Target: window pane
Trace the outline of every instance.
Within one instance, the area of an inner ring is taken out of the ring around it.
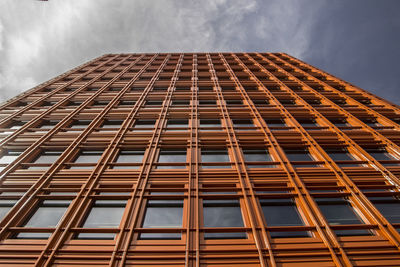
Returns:
[[[108,120],[106,121],[105,121],[101,127],[102,128],[120,128],[121,124],[122,126],[123,121],[121,120]]]
[[[13,162],[21,153],[22,152],[16,151],[8,151],[7,153],[3,155],[0,159],[0,164],[8,164]]]
[[[40,205],[34,212],[32,216],[24,223],[24,227],[50,228],[56,227],[70,204],[70,200],[44,200]],[[17,238],[30,238],[45,239],[49,237],[52,233],[38,233],[26,232],[22,232],[17,235]]]
[[[202,150],[201,154],[202,156],[202,162],[230,162],[229,156],[227,151],[225,150]]]
[[[331,226],[332,225],[337,225],[358,224],[362,224],[364,223],[347,200],[342,198],[320,198],[315,200],[316,201],[321,211]],[[351,235],[371,235],[370,231],[361,229],[354,229],[350,230],[335,230],[336,235],[340,236]]]
[[[372,201],[374,205],[387,220],[391,223],[400,223],[400,200],[396,198],[390,197],[386,197],[386,199],[372,200]]]
[[[90,163],[94,164],[98,162],[102,155],[102,151],[81,151],[79,155],[77,157],[74,162],[77,163]],[[90,169],[94,167],[95,166],[71,166],[71,169]]]
[[[354,159],[351,154],[346,150],[348,149],[325,149],[326,153],[332,158],[332,160],[336,161],[349,160],[354,160]]]
[[[43,164],[52,164],[58,159],[61,154],[60,152],[54,151],[45,151],[35,159],[32,163]],[[30,166],[29,169],[44,169],[49,167],[39,166]]]
[[[155,120],[137,120],[134,125],[134,128],[154,128],[155,122]]]
[[[284,149],[284,151],[286,155],[290,161],[312,161],[314,160],[308,152],[308,150],[306,149]]]
[[[221,121],[218,119],[201,119],[200,122],[200,127],[221,127]]]
[[[239,200],[233,199],[231,200],[203,200],[203,205],[204,227],[244,227],[243,220]],[[223,233],[205,232],[205,239],[210,239],[241,238],[246,238],[246,233],[243,232]]]
[[[380,160],[396,160],[396,158],[395,158],[391,155],[384,149],[370,148],[366,148],[365,151],[369,153],[372,157],[379,161]]]
[[[292,199],[261,199],[260,202],[267,225],[268,226],[300,226],[304,224],[299,214],[296,206]],[[288,232],[270,232],[272,237],[304,237],[309,236],[308,232],[304,231],[290,231]]]
[[[182,227],[183,209],[183,200],[148,200],[146,210],[142,226],[144,228],[178,228]],[[181,239],[181,234],[179,233],[140,233],[140,239]]]
[[[263,161],[272,161],[272,159],[268,152],[266,150],[250,149],[244,149],[243,152],[245,159],[245,160],[250,162],[252,161],[256,162]]]
[[[18,200],[7,200],[3,199],[5,200],[0,200],[0,219],[1,221],[8,212],[14,205],[17,201]],[[1,194],[3,196],[8,194],[4,194],[4,192]]]
[[[186,162],[186,150],[168,150],[164,149],[166,150],[161,150],[160,153],[158,161],[160,163],[182,163]],[[184,166],[157,166],[157,168],[187,168]]]
[[[361,220],[347,200],[340,198],[335,198],[323,199],[321,198],[316,200],[319,206],[321,211],[330,224],[334,225],[351,224],[359,224],[363,222]]]
[[[144,151],[140,150],[121,150],[116,160],[116,163],[141,163],[143,159],[144,153]],[[112,168],[117,169],[136,168],[140,167],[138,166],[115,166]]]
[[[254,125],[252,120],[248,119],[249,120],[243,119],[236,119],[232,120],[232,121],[234,125],[234,127],[255,127],[255,125]]]
[[[204,225],[206,227],[243,227],[243,221],[240,206],[239,200],[234,199],[232,200],[203,200]]]
[[[89,213],[82,227],[83,228],[115,228],[119,227],[120,222],[124,212],[126,204],[126,200],[96,200]],[[77,237],[80,239],[113,239],[115,235],[114,233],[79,233]]]

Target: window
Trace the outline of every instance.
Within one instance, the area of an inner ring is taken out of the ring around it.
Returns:
[[[269,105],[269,100],[253,100],[253,103],[258,106]]]
[[[227,105],[241,105],[243,104],[242,100],[225,100]]]
[[[247,163],[252,162],[269,162],[273,160],[267,150],[263,149],[242,149],[245,160]],[[246,165],[250,168],[263,168],[274,167],[274,165],[264,165],[256,164],[258,165],[253,165],[249,164],[251,165]]]
[[[347,199],[341,198],[316,198],[316,201],[322,213],[330,225],[341,225],[362,224],[363,222],[359,216],[355,211]],[[355,235],[370,235],[370,231],[362,229],[354,229],[350,230],[335,230],[336,235],[340,236]]]
[[[101,127],[102,128],[120,128],[121,124],[122,126],[123,121],[121,120],[106,120]]]
[[[250,119],[232,119],[232,122],[235,128],[237,127],[241,128],[239,127],[255,127],[255,125],[254,125],[252,120]],[[245,129],[247,130],[253,130],[251,129]],[[244,129],[240,129],[243,130],[244,130]]]
[[[135,130],[136,129],[141,128],[154,128],[155,122],[157,121],[153,120],[137,120],[134,125]]]
[[[337,127],[346,127],[350,126],[347,121],[346,119],[330,119],[330,122],[336,126]]]
[[[295,100],[291,99],[280,99],[279,102],[283,105],[293,105],[295,104]]]
[[[119,102],[119,106],[126,106],[133,107],[135,105],[135,101],[125,100]]]
[[[166,164],[160,165],[157,166],[158,169],[169,169],[186,168],[186,165],[181,163],[186,163],[186,149],[177,150],[167,149],[161,149],[158,160],[158,163],[180,163],[183,165],[170,165]]]
[[[93,205],[84,222],[81,228],[115,228],[119,227],[125,208],[127,200],[96,200]],[[79,233],[77,236],[78,239],[114,239],[115,235],[114,233]]]
[[[93,166],[86,166],[89,164],[93,165],[97,163],[101,157],[103,151],[90,151],[84,150],[80,152],[80,153],[76,158],[74,162],[74,163],[78,163],[83,164],[85,165],[79,165],[71,166],[71,169],[91,169],[95,167]]]
[[[129,165],[129,163],[141,163],[143,159],[144,154],[144,150],[121,150],[118,155],[116,160],[115,163],[120,163],[124,165],[117,165],[113,166],[113,169],[120,169],[137,168],[140,166],[136,165]]]
[[[92,121],[87,120],[80,120],[78,121],[74,121],[74,122],[70,127],[70,128],[75,129],[83,129],[87,127],[91,122]]]
[[[350,154],[346,148],[326,148],[325,151],[329,156],[332,160],[337,161],[351,161],[355,160],[353,156]]]
[[[51,129],[59,122],[57,121],[45,121],[37,128],[44,129]],[[36,131],[39,132],[48,132],[46,131]]]
[[[400,223],[400,201],[398,198],[394,197],[370,197],[369,199],[385,218],[391,223]]]
[[[167,130],[174,130],[170,128],[186,128],[188,127],[188,120],[186,119],[168,119],[167,124]],[[179,130],[181,129],[177,129]]]
[[[301,218],[297,208],[293,200],[291,199],[261,199],[260,204],[268,227],[269,226],[302,226],[305,224]],[[305,231],[271,231],[271,237],[305,237],[309,236],[309,233]]]
[[[284,120],[280,119],[272,119],[264,118],[264,120],[268,126],[269,127],[287,127],[286,122],[285,124]]]
[[[310,161],[314,161],[313,157],[309,154],[309,152],[307,148],[293,149],[295,148],[284,148],[284,151],[287,157],[292,164],[294,163],[297,167],[301,166],[301,167],[305,166],[306,167],[311,165],[307,164],[303,164],[305,165],[300,164],[296,164],[297,160],[299,162]]]
[[[163,102],[161,101],[153,101],[147,100],[149,101],[146,101],[145,105],[154,106],[161,106]]]
[[[203,199],[203,209],[204,227],[244,227],[243,220],[239,200],[235,199],[221,199],[217,200]],[[204,232],[205,239],[226,239],[247,238],[246,232]]]
[[[305,118],[301,119],[297,119],[297,120],[302,127],[317,127],[319,126],[314,119],[310,119]]]
[[[8,212],[15,204],[18,200],[10,199],[1,199],[0,202],[0,220],[1,220],[5,217]],[[4,192],[0,195],[3,196],[4,196]]]
[[[70,200],[43,200],[38,207],[25,222],[22,226],[29,228],[55,228],[58,224],[70,204]],[[21,232],[16,235],[16,238],[33,239],[47,239],[52,234],[48,232]]]
[[[183,200],[148,200],[145,213],[144,219],[142,224],[142,228],[182,228],[183,208]],[[140,239],[181,239],[181,233],[165,232],[163,233],[140,233]]]
[[[202,162],[205,163],[225,163],[230,162],[230,157],[229,159],[228,151],[224,149],[218,149],[214,150],[208,149],[202,149],[201,154]],[[205,168],[231,168],[231,165],[218,165],[206,164],[208,165],[203,164],[202,167]]]
[[[22,152],[18,151],[7,151],[6,153],[1,156],[0,160],[0,164],[9,164],[13,162]]]
[[[200,127],[221,127],[221,123],[220,119],[200,119]]]
[[[383,161],[382,163],[386,165],[394,164],[396,165],[400,163],[387,163],[384,161],[388,161],[399,160],[396,158],[388,152],[387,151],[385,148],[364,148],[365,151],[369,153],[372,157],[379,161]]]
[[[31,163],[40,164],[45,164],[50,165],[54,163],[59,157],[61,154],[61,152],[57,151],[44,151]],[[47,166],[30,166],[27,168],[32,169],[45,169],[49,167]]]
[[[209,105],[216,105],[216,101],[214,100],[199,100],[199,105],[201,106],[206,105],[204,106]]]
[[[173,100],[172,102],[172,106],[175,107],[184,106],[188,106],[190,105],[190,101],[188,100]]]

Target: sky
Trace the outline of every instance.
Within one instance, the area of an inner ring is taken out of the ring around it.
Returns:
[[[47,1],[25,0],[0,0],[0,103],[87,61],[107,53],[176,52],[285,52],[351,83],[387,99],[396,104],[400,104],[400,69],[397,65],[400,61],[400,0],[215,0],[151,0],[51,0]]]

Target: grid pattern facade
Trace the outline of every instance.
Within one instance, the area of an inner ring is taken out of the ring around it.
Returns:
[[[400,190],[399,107],[286,54],[280,53],[175,53],[169,54],[107,54],[63,74],[0,105],[0,184],[0,266],[297,266],[400,266]]]

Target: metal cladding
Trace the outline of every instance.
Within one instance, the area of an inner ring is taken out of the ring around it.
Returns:
[[[400,173],[400,111],[399,107],[284,53],[162,53],[158,54],[106,54],[19,95],[0,106],[0,216],[0,266],[310,266],[400,266],[400,203],[399,197]]]

